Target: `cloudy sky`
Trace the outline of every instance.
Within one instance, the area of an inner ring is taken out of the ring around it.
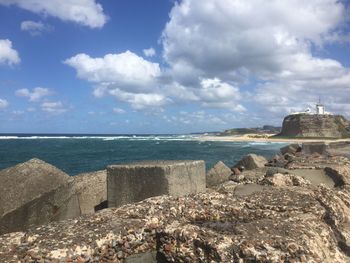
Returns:
[[[45,133],[180,133],[221,130],[233,127],[254,127],[266,124],[281,125],[283,117],[292,111],[298,111],[313,106],[320,96],[328,111],[350,116],[350,2],[343,0],[200,0],[154,0],[150,1],[128,0],[0,0],[0,132]]]

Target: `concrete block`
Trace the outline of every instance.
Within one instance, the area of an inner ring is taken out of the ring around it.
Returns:
[[[123,165],[112,165],[107,167],[107,198],[109,207],[118,207],[130,203],[141,201],[150,197],[162,195],[181,196],[205,191],[206,185],[205,165],[204,161],[197,160],[195,161],[151,161],[141,162]]]
[[[306,155],[316,154],[325,155],[328,147],[326,143],[322,142],[304,142],[302,145],[302,153]]]

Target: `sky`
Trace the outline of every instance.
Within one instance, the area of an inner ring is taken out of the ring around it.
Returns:
[[[308,108],[314,109],[319,98],[324,103],[327,111],[350,118],[350,1],[346,0],[200,0],[155,0],[149,1],[129,0],[0,0],[0,133],[111,133],[115,134],[178,133],[217,131],[237,127],[256,127],[264,125],[281,125],[283,117],[294,111],[302,111]]]

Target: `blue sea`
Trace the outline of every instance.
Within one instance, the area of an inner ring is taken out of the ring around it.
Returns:
[[[199,135],[86,135],[52,134],[48,135],[42,134],[35,135],[29,134],[13,135],[9,134],[0,135],[0,169],[6,168],[28,160],[32,158],[39,158],[57,167],[70,175],[75,175],[81,173],[105,169],[107,165],[128,163],[136,161],[151,160],[205,160],[207,169],[211,168],[217,161],[223,161],[227,166],[232,166],[244,156],[249,153],[255,153],[269,158],[278,152],[280,148],[287,144],[272,142],[265,143],[253,142],[237,142],[201,141]]]

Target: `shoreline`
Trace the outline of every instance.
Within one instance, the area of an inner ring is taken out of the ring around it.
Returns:
[[[338,142],[350,141],[350,139],[349,138],[343,139],[325,139],[321,138],[321,139],[291,138],[272,138],[273,135],[269,135],[266,137],[261,137],[261,135],[257,134],[244,134],[246,135],[232,136],[225,136],[205,135],[201,136],[197,139],[200,141],[212,141],[233,142],[262,142],[269,143],[267,142],[284,143],[294,143],[315,142],[323,142],[327,143]]]

